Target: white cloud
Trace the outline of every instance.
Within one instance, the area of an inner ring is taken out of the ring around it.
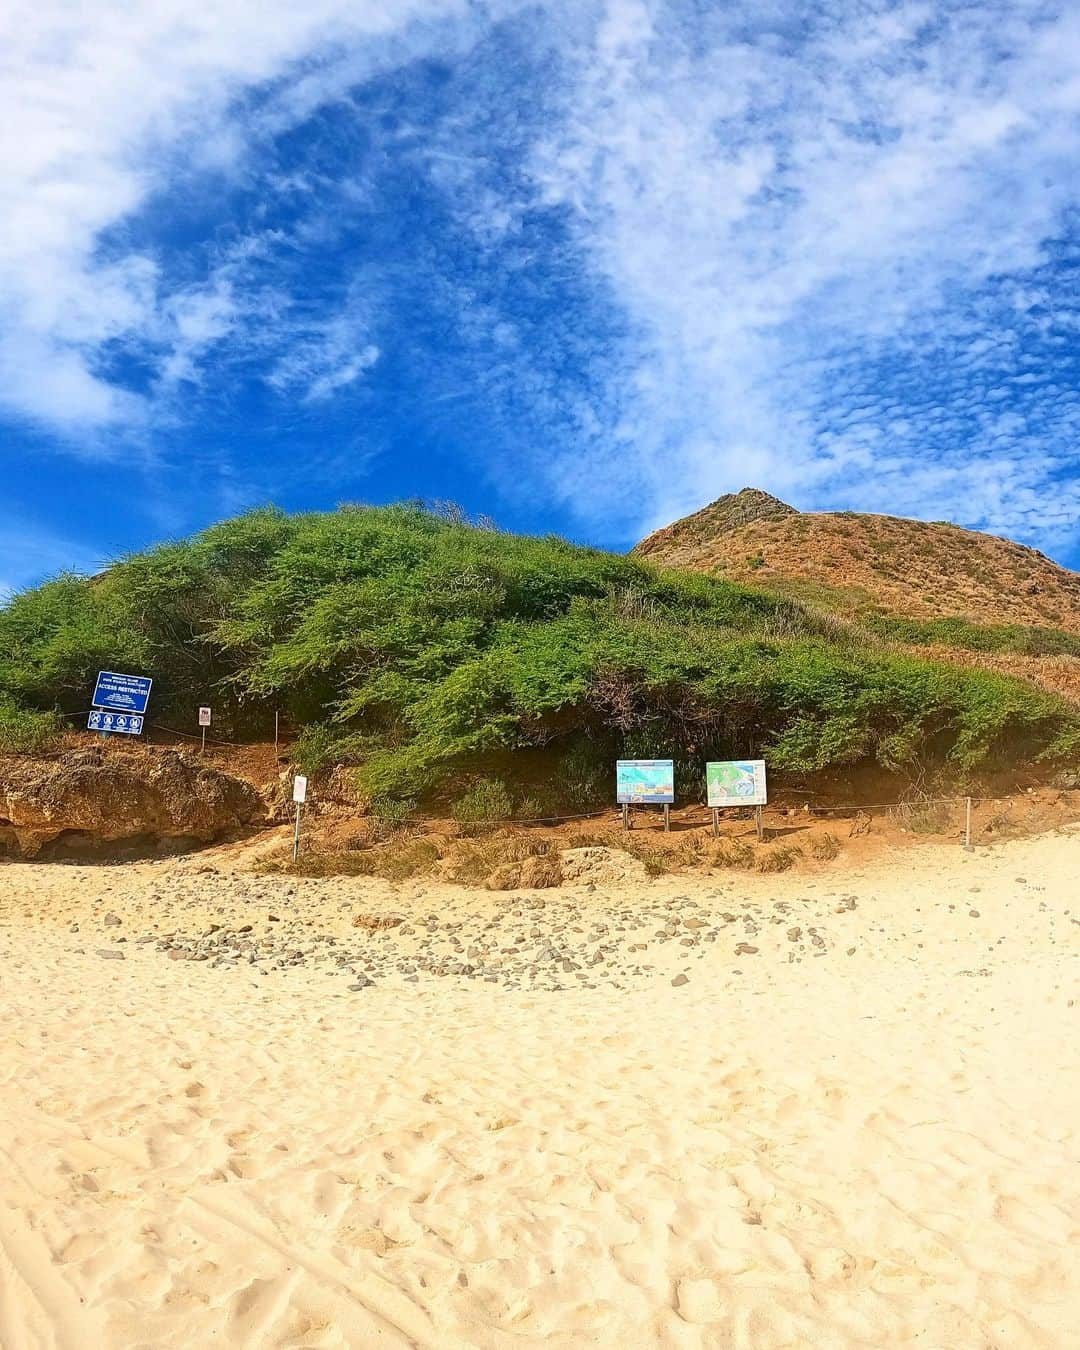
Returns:
[[[115,389],[99,370],[102,347],[111,341],[164,341],[175,349],[162,370],[166,383],[194,377],[197,354],[229,330],[243,306],[224,286],[175,295],[163,292],[154,257],[134,252],[110,260],[100,257],[100,240],[181,171],[233,167],[271,116],[279,129],[347,86],[341,81],[423,49],[426,25],[467,14],[467,0],[398,0],[392,7],[375,0],[271,0],[258,6],[229,4],[200,8],[180,0],[145,0],[136,6],[109,0],[74,8],[63,0],[11,0],[0,12],[0,402],[9,411],[64,430],[130,426],[149,413],[144,398]],[[247,90],[295,70],[301,61],[308,64],[282,97],[249,121],[235,103]]]
[[[296,330],[290,350],[278,360],[267,377],[267,383],[280,392],[298,392],[305,402],[319,402],[354,382],[378,360],[379,350],[374,344],[366,341],[362,327],[348,317],[339,317],[328,322],[309,325],[305,331]]]
[[[544,444],[533,459],[500,466],[507,487],[545,482],[585,518],[618,514],[628,532],[656,525],[748,481],[811,505],[847,505],[946,516],[1043,539],[1067,538],[1080,520],[1075,458],[1080,402],[1049,356],[1080,330],[1080,315],[1039,271],[1050,239],[1080,196],[1080,15],[1053,0],[993,0],[977,5],[884,0],[689,6],[670,0],[556,0],[534,7],[521,0],[316,0],[197,8],[178,0],[102,1],[75,9],[63,0],[12,0],[0,13],[0,406],[64,434],[84,450],[111,429],[154,428],[213,360],[258,356],[260,375],[281,394],[320,403],[378,368],[377,332],[355,296],[315,304],[251,278],[278,245],[272,231],[241,238],[194,277],[173,275],[152,245],[124,244],[124,222],[195,173],[243,176],[252,152],[368,79],[426,53],[454,60],[501,18],[522,9],[545,56],[510,96],[547,118],[518,178],[489,175],[486,136],[533,123],[511,105],[453,119],[425,146],[423,125],[412,127],[415,165],[443,190],[480,247],[520,234],[537,192],[570,221],[576,267],[625,320],[603,356],[612,374],[603,399],[565,391],[536,359],[520,316],[469,296],[469,282],[447,275],[445,294],[461,289],[460,331],[490,333],[493,369],[466,373],[473,397],[498,377],[576,436],[570,454]],[[151,357],[152,376],[136,394],[109,379],[109,353],[129,349]],[[264,179],[275,194],[310,194],[318,168],[287,163]]]
[[[565,100],[565,120],[536,155],[536,169],[549,201],[572,208],[581,244],[633,320],[634,338],[621,350],[613,392],[620,435],[556,463],[554,475],[580,503],[598,500],[582,487],[599,472],[622,488],[625,517],[651,527],[749,481],[819,502],[960,515],[1000,527],[1029,525],[1074,423],[1064,404],[1033,436],[995,426],[991,389],[951,390],[945,406],[919,407],[926,392],[912,388],[906,430],[891,454],[877,388],[866,372],[873,361],[918,362],[966,338],[978,368],[977,344],[1001,316],[977,311],[977,297],[1002,274],[1030,272],[1080,192],[1074,175],[1080,147],[1080,18],[1039,2],[957,7],[924,4],[834,5],[828,11],[715,7],[680,22],[675,7],[643,0],[608,0]],[[969,391],[983,425],[962,442],[911,444],[943,428]],[[1028,325],[1024,309],[1061,302],[1034,277],[1012,323]],[[989,335],[1004,349],[980,368],[1009,376],[1011,329]],[[1055,504],[1076,523],[1080,518],[1076,488]]]

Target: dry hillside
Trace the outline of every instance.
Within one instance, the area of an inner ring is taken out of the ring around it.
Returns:
[[[904,620],[960,619],[979,626],[1018,625],[1080,636],[1080,573],[1069,571],[1030,547],[947,523],[850,512],[802,513],[757,488],[744,488],[650,535],[634,551],[662,564],[706,572],[806,601],[858,620],[884,616]],[[1017,675],[1080,703],[1080,657],[1070,654],[981,649],[940,641],[928,646],[924,638],[922,654]]]
[[[634,551],[663,564],[717,573],[727,578],[830,603],[830,607],[916,618],[960,617],[977,624],[1019,624],[1080,633],[1080,574],[1067,570],[1030,547],[947,523],[850,512],[802,513],[759,490],[749,488],[727,496],[644,539]]]

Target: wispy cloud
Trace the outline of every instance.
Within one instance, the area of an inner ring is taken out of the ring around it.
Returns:
[[[135,425],[153,413],[146,392],[124,387],[101,370],[112,344],[145,344],[159,354],[165,385],[194,376],[196,358],[231,331],[247,311],[243,298],[214,281],[175,293],[152,244],[143,250],[101,249],[102,237],[179,179],[237,171],[255,139],[286,128],[357,79],[427,49],[444,21],[468,27],[468,0],[402,0],[391,8],[374,0],[315,0],[299,5],[277,0],[256,7],[226,4],[203,11],[175,0],[151,0],[136,7],[108,0],[75,11],[61,0],[16,0],[0,14],[0,292],[0,407],[89,441],[93,429]],[[282,87],[254,108],[243,103],[248,90],[273,88]]]
[[[1075,10],[1035,2],[957,6],[926,3],[710,9],[608,0],[566,95],[563,120],[536,155],[548,198],[572,209],[581,242],[635,321],[617,376],[618,437],[600,436],[589,457],[570,456],[557,467],[584,501],[581,481],[604,467],[624,489],[628,515],[644,500],[648,523],[658,523],[748,479],[817,502],[962,516],[976,523],[1037,533],[1049,514],[1057,533],[1080,521],[1078,482],[1049,487],[1075,454],[1078,404],[1067,378],[1057,390],[1035,370],[1026,396],[1014,385],[1025,351],[1038,367],[1068,358],[1054,332],[1076,331],[1075,289],[1061,290],[1047,247],[1067,229],[1079,194],[1074,171],[1080,151],[1080,21]]]
[[[1064,548],[1080,531],[1079,398],[1080,14],[1055,0],[845,0],[809,8],[787,0],[737,7],[669,0],[419,0],[222,5],[202,13],[174,0],[83,7],[19,0],[0,17],[0,413],[44,427],[81,453],[101,453],[121,435],[138,435],[146,448],[243,382],[310,419],[380,383],[425,410],[433,442],[481,421],[486,435],[458,438],[507,500],[555,502],[567,523],[627,538],[750,481],[812,506],[844,505],[957,519]],[[328,453],[353,444],[344,420]],[[252,477],[234,446],[236,482]]]

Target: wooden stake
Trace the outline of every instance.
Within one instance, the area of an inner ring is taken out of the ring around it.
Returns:
[[[719,838],[719,808],[712,808],[712,830],[714,838]]]
[[[670,830],[670,807],[668,803],[663,803],[664,829],[666,833]]]
[[[966,799],[965,834],[965,850],[969,852],[972,851],[971,836],[972,808],[972,799],[969,795]]]
[[[623,803],[621,807],[622,823],[622,828],[624,832],[629,831],[629,807],[627,803]]]
[[[763,823],[763,808],[759,804],[756,808],[756,821],[757,837],[759,841],[762,841],[764,836]]]

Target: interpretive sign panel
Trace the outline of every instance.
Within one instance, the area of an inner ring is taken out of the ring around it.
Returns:
[[[767,805],[766,771],[765,760],[748,760],[744,761],[710,762],[706,766],[707,803],[710,808],[761,806]]]
[[[617,803],[622,804],[669,804],[674,802],[674,765],[672,759],[652,760],[617,760]]]
[[[145,714],[153,682],[151,678],[104,671],[99,673],[92,701],[93,706],[130,713]]]

